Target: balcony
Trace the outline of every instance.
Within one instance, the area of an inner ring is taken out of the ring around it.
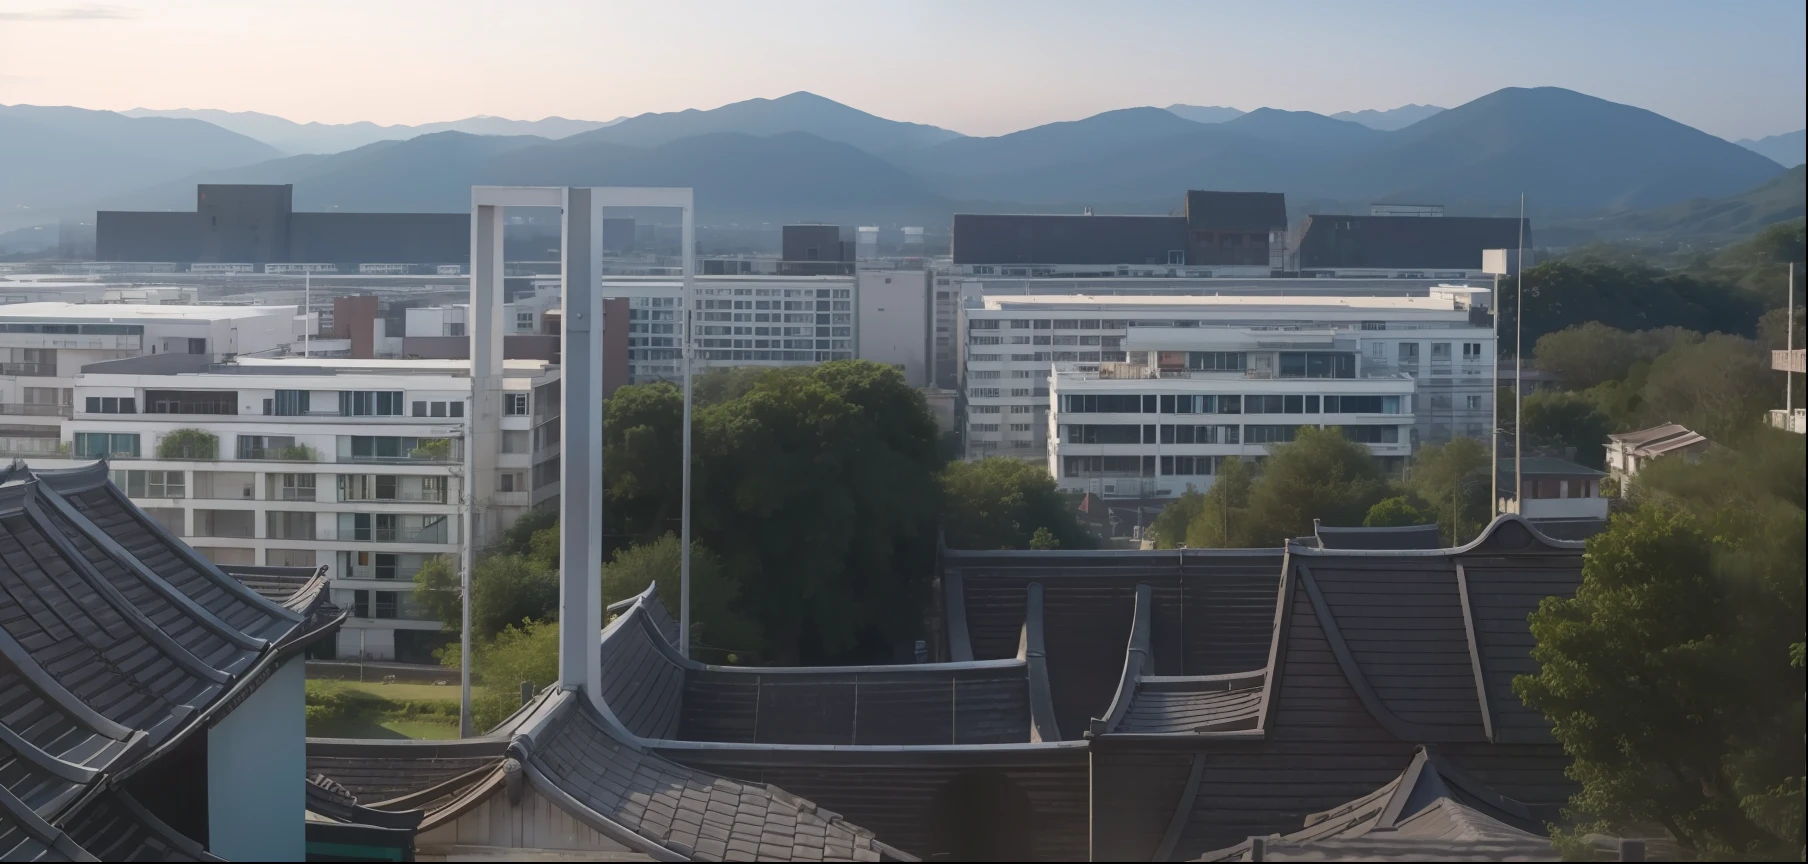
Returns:
[[[0,436],[0,455],[13,456],[64,456],[66,444],[56,437],[28,437]]]
[[[255,461],[312,462],[319,461],[319,454],[314,448],[307,445],[289,445],[288,446],[261,448],[240,448],[237,454],[237,459]]]
[[[56,363],[0,362],[0,376],[53,377],[57,376]]]
[[[0,403],[0,415],[72,418],[74,406],[47,404],[8,403]]]
[[[376,492],[342,491],[338,500],[342,502],[377,503],[421,503],[446,504],[449,497],[443,488],[438,490],[400,490],[387,494],[380,494]]]
[[[353,531],[350,535],[339,539],[359,542],[398,543],[445,544],[449,542],[446,523],[442,522],[437,524],[416,528],[390,527],[378,527]]]

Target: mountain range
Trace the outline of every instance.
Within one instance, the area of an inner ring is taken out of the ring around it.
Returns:
[[[809,93],[741,102],[710,110],[641,115],[573,131],[582,121],[542,120],[542,135],[492,135],[453,130],[373,142],[339,153],[283,156],[273,144],[190,117],[130,117],[109,112],[0,106],[0,156],[0,165],[26,164],[32,170],[0,172],[0,231],[48,214],[106,209],[189,209],[196,182],[294,183],[298,209],[459,211],[467,208],[472,184],[685,185],[696,187],[700,218],[715,224],[808,220],[945,225],[952,213],[1009,211],[1166,213],[1177,208],[1187,188],[1285,192],[1295,217],[1314,212],[1366,212],[1369,202],[1442,203],[1454,214],[1510,214],[1524,191],[1536,219],[1580,219],[1737,195],[1773,179],[1784,170],[1772,159],[1651,112],[1557,88],[1507,88],[1445,111],[1419,105],[1339,117],[1263,108],[1251,112],[1195,106],[1129,108],[991,137],[971,137],[932,126],[885,119]],[[1398,129],[1374,128],[1407,119],[1414,110],[1427,115]]]
[[[1808,130],[1798,130],[1793,132],[1770,136],[1760,139],[1741,139],[1734,143],[1761,154],[1786,167],[1798,166],[1808,162]]]
[[[162,117],[200,120],[263,142],[286,154],[331,154],[386,140],[402,140],[445,131],[454,131],[477,135],[532,135],[550,138],[561,138],[618,123],[626,117],[608,121],[572,120],[554,116],[535,121],[521,121],[482,115],[459,120],[418,125],[381,125],[365,121],[343,124],[299,123],[278,116],[256,112],[231,112],[214,109],[182,109],[160,110],[137,108],[119,113],[129,117]]]

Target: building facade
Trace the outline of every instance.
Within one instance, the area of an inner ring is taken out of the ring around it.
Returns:
[[[1486,304],[1487,291],[1464,289],[1429,297],[1087,296],[988,296],[979,308],[962,308],[961,383],[967,458],[1002,455],[1042,462],[1049,452],[1050,372],[1058,364],[1071,364],[1075,372],[1097,371],[1100,363],[1139,363],[1137,356],[1167,351],[1236,352],[1235,346],[1311,342],[1317,351],[1331,351],[1350,357],[1355,376],[1370,378],[1402,376],[1411,383],[1406,413],[1413,418],[1407,443],[1485,436],[1492,408],[1493,333],[1484,316],[1470,314]],[[1269,353],[1270,367],[1246,366],[1240,373],[1252,379],[1294,377]],[[1258,363],[1263,350],[1243,362]]]
[[[1049,471],[1061,488],[1111,497],[1166,498],[1209,489],[1224,459],[1232,457],[1255,463],[1265,458],[1267,445],[1293,441],[1302,426],[1339,428],[1345,437],[1369,447],[1384,472],[1399,475],[1411,453],[1415,420],[1412,410],[1414,379],[1395,370],[1366,368],[1356,340],[1321,331],[1279,334],[1221,328],[1193,333],[1170,331],[1132,336],[1131,362],[1108,362],[1083,372],[1073,363],[1051,375],[1046,451]]]
[[[63,440],[62,425],[75,411],[74,380],[86,364],[138,356],[173,357],[182,363],[197,358],[217,360],[280,349],[292,343],[299,333],[295,306],[181,306],[36,302],[0,306],[0,457],[56,456]]]
[[[412,577],[439,556],[456,558],[464,541],[461,504],[467,499],[463,443],[469,436],[471,378],[467,361],[328,360],[292,357],[266,360],[246,358],[227,364],[198,362],[179,372],[151,366],[144,357],[99,364],[78,375],[65,449],[76,462],[108,459],[116,485],[147,513],[219,566],[329,567],[333,602],[352,612],[335,645],[337,657],[425,662],[443,639],[438,622],[414,598]],[[546,505],[558,496],[559,370],[549,364],[510,360],[505,370],[501,444],[493,495],[474,504],[505,525],[534,505]]]
[[[856,357],[856,276],[695,276],[693,283],[695,371],[736,366],[798,366]],[[683,283],[677,279],[607,277],[602,284],[604,297],[627,299],[629,383],[677,379],[682,373],[679,350]]]

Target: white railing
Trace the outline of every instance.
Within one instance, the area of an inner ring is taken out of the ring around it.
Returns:
[[[1799,434],[1808,433],[1808,409],[1797,408],[1792,410],[1774,409],[1767,412],[1769,425],[1775,428]]]

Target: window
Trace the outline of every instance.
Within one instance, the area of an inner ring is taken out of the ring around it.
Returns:
[[[1144,443],[1144,427],[1138,425],[1118,424],[1077,424],[1063,427],[1063,440],[1068,443],[1081,444],[1133,444]]]
[[[1208,456],[1163,456],[1161,459],[1162,475],[1213,475],[1218,457]]]
[[[1463,360],[1468,361],[1479,360],[1482,356],[1482,343],[1476,342],[1467,342],[1463,344]]]
[[[1245,414],[1278,414],[1285,413],[1285,397],[1277,395],[1270,395],[1264,396],[1253,395],[1244,397]]]
[[[525,483],[525,477],[523,472],[501,472],[499,476],[499,492],[524,492],[529,491]]]
[[[504,412],[506,416],[525,416],[529,414],[529,396],[525,393],[510,393],[504,395]]]
[[[1159,443],[1166,444],[1216,444],[1225,439],[1224,431],[1237,429],[1233,426],[1199,425],[1162,425]],[[1228,441],[1233,443],[1237,437],[1233,434],[1228,437]]]
[[[1480,395],[1467,395],[1465,398],[1465,407],[1469,410],[1480,410],[1483,406],[1482,402],[1484,398]]]
[[[298,390],[277,390],[271,399],[265,400],[265,414],[276,416],[297,416],[307,414],[310,409],[310,391]]]
[[[1435,342],[1431,344],[1431,360],[1434,362],[1449,362],[1452,358],[1451,343],[1443,342]]]
[[[1069,477],[1108,476],[1154,476],[1155,460],[1154,455],[1141,457],[1133,456],[1063,456],[1063,475]]]
[[[396,391],[341,391],[339,395],[340,416],[403,416],[403,393]]]
[[[1397,354],[1399,362],[1403,364],[1415,364],[1419,362],[1420,351],[1419,350],[1419,343],[1413,342],[1402,342],[1398,344]]]
[[[144,394],[145,400],[145,414],[179,414],[238,415],[237,391],[204,391],[146,390]]]
[[[1241,352],[1187,352],[1187,368],[1192,371],[1235,372],[1245,371],[1246,365],[1246,355]]]
[[[360,589],[353,592],[353,601],[350,616],[356,618],[370,618],[370,596],[372,592]]]
[[[137,458],[140,454],[140,436],[135,433],[112,433],[78,432],[73,435],[72,449],[76,458],[89,459],[114,458]]]
[[[534,323],[534,313],[530,311],[516,313],[516,330],[532,331]]]
[[[1399,443],[1399,427],[1390,425],[1386,426],[1357,426],[1333,427],[1338,428],[1343,437],[1347,440],[1359,443]]]
[[[1279,378],[1354,378],[1354,355],[1342,353],[1320,352],[1284,352],[1279,355]]]
[[[317,521],[314,513],[306,512],[274,511],[266,511],[267,530],[265,535],[269,539],[302,540],[316,540],[315,526]]]
[[[187,345],[189,354],[204,354],[208,353],[207,346],[207,340],[204,338],[188,338]]]
[[[238,435],[237,440],[237,459],[281,459],[288,455],[296,455],[298,450],[294,436],[264,436]]]
[[[85,404],[86,413],[125,414],[136,414],[136,401],[135,397],[86,397]]]
[[[186,498],[186,471],[115,470],[112,474],[113,482],[123,489],[130,498]]]
[[[1401,396],[1382,396],[1326,395],[1324,399],[1324,412],[1332,414],[1338,413],[1397,414],[1401,413]]]
[[[1386,322],[1382,321],[1362,321],[1360,324],[1360,330],[1387,330]]]
[[[249,510],[193,510],[195,536],[204,537],[254,538],[254,512]]]
[[[316,476],[311,474],[277,473],[267,475],[267,498],[271,500],[288,501],[316,501]]]
[[[1245,443],[1253,444],[1284,443],[1293,441],[1298,430],[1298,425],[1250,425],[1244,427]]]
[[[530,452],[529,440],[529,432],[525,430],[502,430],[502,452],[509,454],[525,454]]]

